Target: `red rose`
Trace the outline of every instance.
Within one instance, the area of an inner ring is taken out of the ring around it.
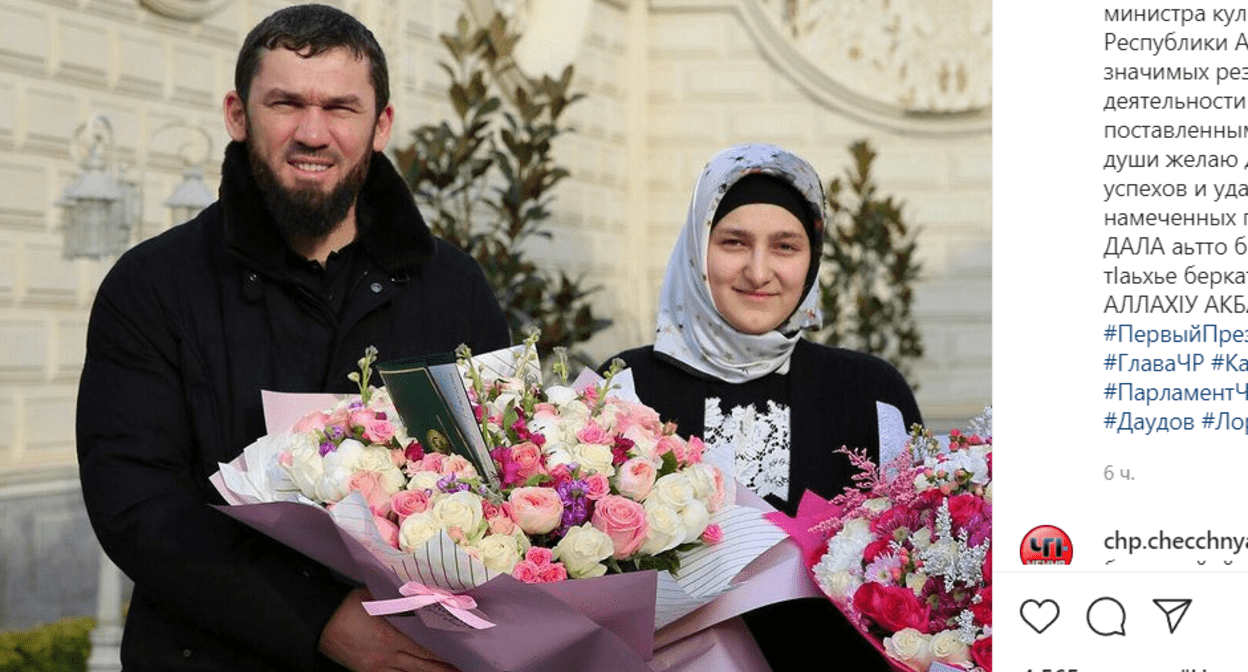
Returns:
[[[972,494],[960,494],[949,498],[949,509],[953,524],[956,528],[965,529],[973,526],[982,519],[985,507],[984,500]]]
[[[970,606],[970,610],[978,622],[991,626],[992,622],[992,586],[987,586],[979,591],[981,601]]]
[[[980,667],[987,672],[991,672],[992,668],[992,636],[976,641],[971,648],[971,656],[976,665]]]
[[[982,572],[983,580],[986,584],[990,584],[992,580],[992,550],[989,549],[982,566]]]
[[[868,582],[861,586],[855,593],[853,600],[854,608],[890,632],[897,632],[909,626],[923,633],[928,633],[929,607],[921,603],[912,591],[906,587],[888,586],[873,582]]]

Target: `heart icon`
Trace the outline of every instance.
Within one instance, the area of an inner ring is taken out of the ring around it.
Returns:
[[[1059,604],[1050,598],[1040,601],[1029,599],[1023,602],[1020,608],[1020,615],[1023,621],[1039,634],[1043,632],[1056,621],[1060,614]]]

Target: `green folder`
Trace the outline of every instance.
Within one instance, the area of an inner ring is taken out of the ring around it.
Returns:
[[[499,475],[474,415],[467,392],[452,354],[443,353],[422,357],[402,359],[378,364],[377,369],[410,436],[420,441],[425,450],[464,456],[473,466],[490,487],[499,488]]]

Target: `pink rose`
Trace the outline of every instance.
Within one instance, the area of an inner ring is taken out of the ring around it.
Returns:
[[[362,428],[366,428],[374,422],[375,418],[375,413],[371,409],[365,408],[357,408],[350,411],[349,418],[350,425],[353,429],[357,427]]]
[[[365,498],[371,511],[377,516],[386,516],[391,512],[390,496],[385,490],[381,482],[382,476],[376,472],[355,472],[348,481],[348,489],[360,492]]]
[[[542,583],[552,583],[567,580],[567,572],[563,563],[550,563],[539,567],[539,578]]]
[[[853,598],[854,609],[873,620],[889,632],[897,632],[909,627],[926,634],[929,630],[929,607],[921,603],[911,589],[899,586],[887,586],[873,582],[867,582],[857,589]]]
[[[712,545],[722,542],[724,538],[724,534],[722,528],[717,524],[711,523],[704,530],[701,537],[703,542]]]
[[[533,584],[542,582],[538,565],[528,560],[523,560],[516,564],[512,571],[512,576],[517,579],[525,583]]]
[[[539,566],[543,566],[549,564],[553,561],[553,550],[544,547],[533,546],[526,552],[525,559]]]
[[[460,455],[450,455],[442,462],[442,469],[440,473],[444,476],[454,475],[458,478],[470,478],[476,475],[475,469],[467,458]]]
[[[390,502],[391,509],[398,517],[400,523],[408,517],[417,513],[423,513],[429,509],[429,495],[426,491],[404,490],[392,496]]]
[[[614,477],[617,490],[620,494],[634,500],[641,501],[648,495],[657,477],[657,471],[654,463],[645,458],[638,457],[629,459],[621,465]]]
[[[372,443],[382,445],[386,444],[395,434],[395,427],[387,420],[382,420],[376,419],[364,426],[364,438]]]
[[[644,507],[636,501],[616,495],[608,495],[597,502],[591,521],[592,525],[609,536],[615,550],[613,556],[617,559],[626,558],[638,550],[644,542],[648,531],[647,515]]]
[[[542,451],[535,443],[526,441],[512,446],[510,450],[510,457],[516,468],[516,475],[522,482],[532,476],[542,472]]]
[[[576,433],[577,439],[583,443],[587,443],[605,445],[609,445],[613,440],[609,432],[604,429],[595,422],[591,420]]]
[[[421,460],[419,470],[424,471],[430,471],[442,474],[442,466],[446,456],[440,453],[435,452],[431,452],[425,454]]]
[[[563,504],[558,494],[554,489],[543,487],[521,487],[512,491],[509,497],[512,517],[526,534],[546,534],[555,529],[561,522],[563,511]]]
[[[323,431],[330,417],[325,413],[320,411],[315,411],[304,416],[297,421],[292,428],[292,432],[297,433],[302,433],[310,431]]]
[[[597,501],[610,494],[610,481],[602,472],[595,472],[584,478],[586,485],[586,497],[592,501]]]

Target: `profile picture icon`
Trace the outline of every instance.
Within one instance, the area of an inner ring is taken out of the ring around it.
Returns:
[[[1061,529],[1052,525],[1042,525],[1033,528],[1024,536],[1020,550],[1020,557],[1023,565],[1070,565],[1073,555],[1073,545],[1069,536]]]

